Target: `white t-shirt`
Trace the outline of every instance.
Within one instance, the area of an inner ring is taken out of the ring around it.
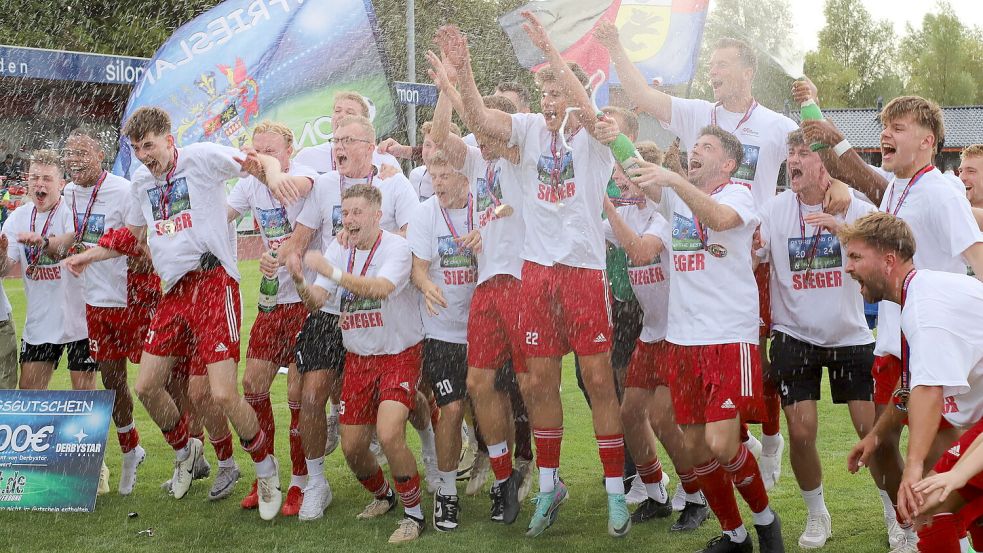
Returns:
[[[429,278],[441,291],[448,304],[447,308],[437,307],[437,316],[430,316],[423,295],[419,294],[419,311],[422,319],[426,337],[452,343],[467,344],[467,324],[471,300],[476,284],[477,277],[474,255],[455,241],[454,236],[445,219],[437,198],[431,197],[419,205],[407,229],[407,240],[414,256],[430,263]],[[466,208],[448,209],[446,213],[457,235],[463,238],[474,226],[474,215]]]
[[[983,284],[970,276],[939,271],[919,270],[910,281],[904,308],[901,315],[901,327],[909,344],[911,380],[910,388],[921,385],[943,387],[943,416],[954,426],[965,428],[973,425],[983,417],[983,325],[979,325],[979,315],[983,310]]]
[[[330,141],[318,145],[304,148],[297,153],[293,159],[293,162],[310,168],[314,170],[319,174],[323,174],[335,170],[335,163],[333,155],[333,145]],[[385,164],[393,166],[399,169],[400,165],[398,160],[390,154],[382,154],[374,150],[372,156],[372,161],[374,165],[379,166]]]
[[[365,276],[385,278],[395,285],[395,289],[384,301],[365,298],[344,299],[345,291],[327,277],[319,276],[314,284],[342,298],[343,309],[340,324],[346,350],[360,356],[397,354],[422,341],[424,332],[418,309],[417,291],[410,283],[412,253],[406,240],[400,236],[383,231],[380,243],[365,272]],[[327,249],[326,258],[333,265],[348,271],[351,250],[343,249],[338,242],[333,242]],[[372,250],[356,250],[351,272],[360,276]]]
[[[649,264],[634,266],[629,258],[627,269],[631,287],[643,311],[643,327],[639,338],[644,342],[652,343],[664,340],[666,336],[670,288],[668,279],[670,269],[669,265],[670,255],[668,251],[662,251]],[[622,206],[617,209],[622,218],[631,229],[640,235],[651,235],[660,238],[666,246],[670,244],[672,231],[668,222],[655,208],[655,204],[649,202],[644,207],[630,206]],[[622,246],[614,233],[609,221],[605,219],[604,223],[606,239],[617,246]]]
[[[730,183],[711,196],[719,203],[733,208],[741,218],[742,225],[720,233],[706,228],[706,249],[702,244],[689,207],[669,188],[663,189],[660,211],[672,226],[670,294],[667,341],[680,345],[706,345],[736,343],[757,344],[759,324],[758,291],[752,268],[752,238],[759,221],[752,196],[746,185]]]
[[[879,209],[896,215],[905,221],[910,227],[916,243],[914,262],[916,268],[965,274],[967,264],[961,256],[964,251],[977,242],[983,241],[983,237],[972,213],[962,185],[945,176],[937,168],[923,175],[910,189],[899,208],[898,204],[910,179],[895,179],[891,175]],[[893,302],[880,301],[878,313],[878,326],[875,354],[900,357],[900,335],[899,330],[900,307]]]
[[[491,169],[478,148],[469,146],[463,172],[468,177],[474,199],[475,219],[482,238],[482,246],[478,256],[478,285],[499,274],[520,278],[523,261],[520,255],[524,243],[525,229],[522,216],[523,198],[522,186],[535,178],[535,165],[528,163],[513,164],[502,158],[494,161]],[[512,207],[513,213],[506,217],[495,217],[495,199]],[[487,185],[491,171],[491,191]]]
[[[816,240],[816,228],[802,220],[808,214],[822,212],[822,205],[801,204],[793,190],[786,190],[766,203],[762,210],[761,237],[766,245],[766,259],[770,260],[770,278],[772,328],[798,340],[822,347],[836,347],[853,346],[873,343],[873,336],[866,324],[859,284],[843,270],[847,253],[836,236],[823,229]],[[864,215],[875,210],[873,206],[853,197],[845,217],[837,214],[836,219],[841,223],[852,223]]]
[[[267,186],[251,175],[239,180],[230,193],[228,199],[229,206],[240,214],[251,211],[259,226],[262,239],[266,250],[278,250],[281,244],[289,239],[292,234],[298,216],[304,206],[305,198],[297,201],[286,207],[273,197]],[[278,305],[301,302],[296,287],[286,267],[280,267],[277,274],[279,285],[277,297]],[[314,170],[293,162],[288,171],[288,175],[308,177],[313,181],[318,176]],[[309,278],[314,278],[314,271],[304,271]]]
[[[240,277],[236,261],[235,237],[227,216],[227,180],[244,176],[234,158],[242,155],[239,150],[218,144],[202,142],[179,148],[176,171],[169,187],[165,177],[155,178],[144,165],[134,173],[132,188],[139,210],[134,210],[127,223],[134,226],[148,226],[147,235],[155,269],[161,278],[166,293],[186,272],[200,270],[200,257],[207,252],[214,254],[229,275],[238,281]],[[166,206],[170,224],[165,221],[164,212]],[[168,201],[161,202],[164,193],[168,194]],[[168,232],[169,225],[173,232]]]
[[[12,308],[2,284],[2,278],[0,278],[0,322],[11,320]]]
[[[62,262],[53,260],[42,252],[34,265],[28,265],[28,248],[17,242],[17,234],[24,232],[34,232],[43,236],[56,236],[74,231],[72,210],[63,197],[57,206],[47,213],[36,212],[33,204],[25,204],[10,214],[1,231],[8,239],[7,256],[20,264],[27,304],[25,324],[22,336],[24,342],[34,345],[47,344],[63,344],[87,338],[87,327],[85,315],[84,285],[81,278],[76,278],[64,267]]]
[[[422,202],[431,197],[434,193],[432,179],[425,165],[422,165],[413,169],[410,173],[409,180],[419,199]]]
[[[95,187],[82,187],[74,183],[67,184],[64,190],[63,201],[74,212],[78,226],[71,229],[85,227],[81,240],[88,248],[97,245],[100,238],[111,229],[118,229],[125,226],[127,218],[135,209],[130,182],[123,178],[107,172],[106,177],[97,193],[86,225],[82,223]],[[85,303],[90,306],[114,308],[127,307],[127,257],[118,257],[91,264],[82,275],[85,288]]]
[[[522,159],[537,163],[537,177],[529,183],[522,183],[525,200],[523,211],[526,232],[522,258],[546,266],[557,264],[601,270],[606,268],[606,253],[601,215],[607,184],[614,169],[614,160],[609,148],[595,139],[584,129],[580,129],[568,142],[572,150],[567,152],[558,138],[548,129],[543,114],[511,114],[512,132],[509,145],[520,147]],[[554,175],[557,186],[553,187]]]
[[[699,137],[700,130],[715,121],[717,126],[735,135],[744,147],[744,159],[738,171],[732,178],[735,182],[742,182],[750,185],[755,207],[760,209],[766,201],[775,196],[780,167],[787,158],[787,135],[799,127],[792,120],[761,105],[755,104],[745,122],[746,113],[729,112],[721,105],[698,99],[685,99],[672,97],[671,122],[662,122],[664,126],[679,137],[688,153]]]

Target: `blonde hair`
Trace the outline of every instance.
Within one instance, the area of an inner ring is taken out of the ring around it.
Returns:
[[[960,158],[963,160],[967,158],[979,157],[983,157],[983,144],[972,144],[961,151]]]
[[[897,253],[902,260],[906,261],[912,259],[915,252],[915,240],[910,228],[906,222],[886,212],[875,211],[858,219],[854,223],[843,226],[837,233],[840,241],[845,245],[854,240],[859,240],[884,253],[892,252]]]
[[[62,172],[64,169],[62,158],[55,150],[47,149],[41,149],[33,151],[30,160],[31,167],[35,164],[53,166],[57,167]]]
[[[381,206],[382,199],[381,192],[379,189],[371,184],[365,183],[359,183],[345,190],[342,196],[342,199],[349,199],[358,197],[364,199],[377,208]]]
[[[363,96],[357,92],[353,91],[340,91],[335,94],[333,100],[336,105],[341,100],[350,100],[357,103],[360,107],[362,111],[362,116],[368,117],[370,112],[368,104]]]
[[[169,135],[171,132],[171,121],[170,117],[166,111],[159,107],[149,107],[145,106],[138,109],[133,113],[126,123],[123,129],[123,134],[131,140],[137,141],[146,137],[151,134],[164,135]]]
[[[942,112],[936,103],[918,96],[900,96],[890,101],[884,108],[880,115],[880,120],[884,126],[897,119],[909,115],[913,116],[916,123],[933,133],[936,151],[944,140],[944,124]]]
[[[664,161],[664,153],[654,142],[648,141],[643,141],[635,144],[635,146],[644,161],[658,165],[662,165]]]
[[[338,122],[338,129],[352,124],[360,126],[360,127],[371,135],[373,142],[376,138],[376,134],[374,126],[370,120],[366,117],[355,115],[351,115],[340,118]]]
[[[267,119],[260,122],[253,130],[253,138],[256,134],[267,133],[272,133],[277,134],[283,137],[288,147],[292,146],[293,144],[294,135],[291,129],[284,124]]]

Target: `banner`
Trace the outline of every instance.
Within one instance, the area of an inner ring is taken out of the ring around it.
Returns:
[[[0,510],[15,510],[61,512],[91,512],[95,507],[97,489],[111,417],[115,391],[43,391],[1,390],[0,395]]]
[[[295,150],[325,142],[330,136],[334,92],[354,89],[368,99],[379,136],[392,131],[397,117],[381,49],[377,41],[375,16],[370,0],[227,0],[179,28],[148,62],[143,77],[132,93],[123,116],[123,123],[140,106],[160,106],[171,115],[174,135],[179,146],[206,141],[239,147],[249,142],[252,128],[263,119],[272,119],[288,125],[295,133]],[[123,136],[113,172],[129,177],[133,160],[127,140]]]
[[[613,21],[619,29],[621,41],[631,60],[649,80],[658,78],[663,85],[685,83],[693,77],[698,56],[709,0],[624,0],[604,1],[582,0],[535,0],[501,17],[499,21],[512,43],[520,63],[525,67],[535,69],[545,61],[541,52],[533,45],[521,27],[524,20],[520,15],[522,11],[531,11],[541,20],[564,58],[579,63],[590,75],[599,69],[610,77],[610,83],[619,83],[611,68],[607,50],[592,37],[593,31],[602,20]]]

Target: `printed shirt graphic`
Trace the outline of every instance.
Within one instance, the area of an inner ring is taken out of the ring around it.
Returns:
[[[428,313],[423,295],[419,294],[419,312],[422,319],[426,337],[448,342],[463,344],[467,343],[467,324],[470,305],[477,278],[474,254],[455,241],[450,229],[444,219],[436,195],[420,204],[407,229],[407,240],[415,257],[430,262],[429,278],[441,291],[448,304],[447,308],[437,307],[438,315],[432,316]],[[467,235],[468,208],[446,210],[459,236]]]
[[[965,274],[966,263],[961,256],[964,251],[977,242],[983,241],[983,237],[973,216],[961,182],[950,179],[935,168],[923,176],[911,187],[899,209],[898,202],[909,179],[894,179],[892,175],[886,174],[889,184],[882,198],[880,209],[897,215],[909,225],[916,242],[914,261],[917,268]],[[893,355],[900,358],[900,307],[893,302],[881,301],[879,305],[875,355]]]
[[[520,278],[523,260],[521,256],[525,235],[525,227],[523,223],[523,187],[534,179],[535,164],[521,162],[517,166],[501,158],[494,165],[491,189],[487,183],[487,165],[478,148],[469,145],[463,171],[469,180],[475,208],[474,221],[482,237],[482,247],[478,257],[478,285],[499,274]],[[495,215],[496,204],[491,194],[512,208],[513,214],[500,218]]]
[[[417,292],[410,282],[412,255],[409,245],[403,237],[383,231],[381,242],[366,271],[365,276],[385,278],[395,285],[395,289],[384,301],[357,297],[352,301],[342,302],[346,309],[341,315],[341,325],[344,345],[347,351],[360,356],[397,354],[420,342],[424,336],[422,321],[419,315]],[[350,251],[334,241],[326,250],[326,258],[333,265],[347,271]],[[314,284],[325,289],[334,296],[344,296],[348,293],[338,285],[320,274]],[[356,250],[352,273],[360,275],[370,250]]]
[[[29,248],[17,242],[17,234],[31,231],[31,216],[34,208],[33,204],[25,204],[10,214],[2,229],[8,240],[7,256],[20,264],[24,281],[24,288],[27,304],[26,316],[22,339],[29,344],[36,345],[48,343],[62,344],[87,338],[85,312],[84,287],[82,280],[71,275],[61,262],[52,260],[48,255],[42,253],[34,265],[28,265]],[[56,208],[46,213],[38,212],[35,219],[34,232],[40,234],[48,219],[52,218],[47,233],[50,237],[74,231],[71,207],[62,199]]]
[[[238,181],[228,196],[228,205],[240,214],[251,211],[258,223],[265,248],[269,250],[277,250],[291,235],[298,216],[304,207],[306,199],[302,199],[286,207],[282,206],[272,195],[267,187],[253,176],[247,176]],[[295,303],[301,301],[297,293],[295,285],[286,268],[282,266],[277,273],[279,284],[277,304]],[[317,176],[314,170],[295,163],[290,166],[288,173],[293,176],[303,176],[314,180]],[[305,274],[309,283],[315,277],[315,273],[305,267]]]
[[[759,322],[758,307],[758,292],[752,269],[751,254],[752,236],[759,222],[751,193],[744,184],[731,183],[713,195],[713,199],[734,209],[742,219],[742,224],[735,228],[721,232],[706,229],[707,245],[703,248],[693,222],[693,215],[689,207],[669,188],[664,189],[659,211],[669,221],[672,227],[670,293],[668,324],[666,340],[678,345],[704,345],[734,343],[757,343]]]
[[[164,177],[157,179],[142,165],[134,175],[132,190],[140,209],[126,222],[134,226],[147,226],[148,240],[156,272],[160,275],[166,293],[186,272],[199,270],[202,253],[210,252],[217,257],[228,274],[238,281],[240,277],[237,265],[234,230],[227,220],[227,193],[225,181],[244,176],[234,158],[241,155],[237,149],[212,143],[196,143],[180,149],[177,166],[167,197],[170,222],[173,226],[173,233],[167,233],[168,225],[163,219],[164,192],[168,187]]]
[[[737,128],[746,113],[729,112],[721,106],[716,107],[716,123],[724,130],[735,134],[744,147],[744,160],[733,178],[734,181],[748,184],[753,195],[755,208],[759,209],[776,194],[778,177],[781,165],[787,159],[787,135],[798,127],[791,119],[758,104],[747,120]],[[689,152],[699,137],[700,130],[711,123],[715,103],[697,99],[686,99],[673,97],[671,119],[668,123],[662,122],[663,126],[678,136],[684,148]]]
[[[824,229],[818,237],[818,244],[814,245],[816,228],[806,223],[804,240],[799,215],[799,203],[794,192],[787,190],[766,203],[762,213],[761,236],[766,245],[764,258],[772,263],[770,277],[772,328],[798,340],[822,347],[854,346],[873,342],[873,336],[866,324],[859,284],[843,270],[847,253],[836,236]],[[845,217],[837,216],[839,223],[852,223],[876,208],[854,197]],[[822,205],[813,206],[802,204],[802,215],[821,212]]]
[[[628,275],[631,287],[643,311],[643,326],[640,337],[643,342],[652,343],[664,340],[666,336],[670,289],[669,278],[671,253],[663,250],[648,264],[636,265],[628,261]],[[618,212],[629,227],[641,236],[650,235],[660,238],[667,247],[671,242],[671,227],[663,216],[657,212],[652,201],[641,208],[634,206],[623,206],[618,208]],[[614,233],[609,220],[604,220],[606,239],[617,246],[621,245]]]
[[[138,209],[134,203],[130,182],[124,178],[108,173],[97,194],[88,221],[82,222],[95,186],[81,187],[74,183],[66,185],[63,195],[63,201],[71,210],[74,202],[75,219],[79,228],[83,229],[82,242],[87,248],[97,245],[99,239],[111,229],[118,229],[125,226],[127,218]],[[127,307],[127,260],[124,256],[93,263],[85,271],[82,278],[85,289],[85,304],[96,307]]]
[[[901,315],[901,326],[909,345],[910,356],[911,388],[918,386],[943,386],[943,417],[957,428],[968,428],[983,419],[983,325],[979,324],[979,314],[983,309],[983,283],[970,276],[948,272],[919,269],[909,284],[905,305]]]
[[[584,128],[568,140],[572,151],[565,151],[560,141],[556,141],[558,168],[552,152],[553,134],[548,130],[543,114],[511,114],[512,128],[510,144],[520,147],[522,159],[536,162],[537,177],[522,183],[524,197],[523,216],[525,223],[525,242],[522,258],[548,267],[558,263],[568,266],[604,270],[606,258],[602,221],[600,217],[607,184],[614,167],[614,160],[608,147],[595,140]],[[552,175],[555,168],[559,174],[555,188]]]

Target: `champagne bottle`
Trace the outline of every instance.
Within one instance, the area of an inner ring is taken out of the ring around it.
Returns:
[[[822,112],[817,103],[813,99],[808,99],[800,105],[800,120],[804,122],[805,121],[815,120],[820,121],[824,119]],[[810,144],[810,150],[814,152],[830,147],[828,145],[817,142]]]
[[[629,170],[638,167],[637,161],[641,156],[629,138],[622,133],[614,141],[608,144],[615,158],[627,174]]]
[[[277,305],[277,299],[279,288],[279,280],[276,271],[273,276],[269,277],[264,274],[261,280],[259,289],[258,306],[259,311],[268,313],[273,311]],[[276,252],[272,252],[271,255],[276,258]]]

